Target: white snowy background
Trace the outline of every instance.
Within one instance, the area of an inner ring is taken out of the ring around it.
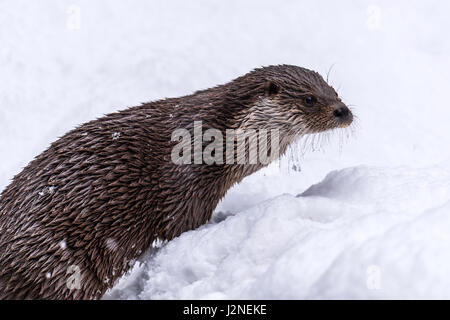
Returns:
[[[106,299],[133,299],[268,298],[279,299],[450,298],[450,36],[450,1],[282,1],[204,0],[200,1],[76,0],[1,0],[0,8],[0,190],[35,156],[41,152],[53,141],[76,125],[110,112],[155,99],[182,95],[228,81],[258,66],[286,63],[314,69],[324,75],[331,69],[330,82],[353,109],[358,119],[351,136],[334,133],[315,151],[302,152],[295,148],[283,160],[248,178],[230,191],[217,209],[218,213],[211,223],[182,235],[143,258],[105,295]],[[300,165],[300,170],[291,170],[292,163]]]

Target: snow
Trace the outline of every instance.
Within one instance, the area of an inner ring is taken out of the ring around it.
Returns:
[[[446,275],[450,267],[449,251],[450,247],[450,170],[440,167],[422,169],[366,167],[362,166],[332,172],[322,181],[299,195],[283,194],[215,224],[185,233],[165,246],[144,264],[140,264],[108,294],[106,298],[151,299],[188,299],[193,297],[203,299],[269,299],[416,298],[435,298],[450,297],[449,287],[450,281]]]
[[[120,132],[114,132],[112,135],[112,139],[115,140],[119,139],[121,134]]]
[[[60,242],[59,245],[61,249],[65,250],[67,246],[66,240],[64,240]]]
[[[450,148],[448,95],[450,79],[449,3],[444,1],[283,1],[275,4],[267,0],[187,1],[49,0],[44,3],[21,0],[7,0],[0,3],[0,189],[4,188],[15,174],[53,141],[76,125],[113,111],[155,99],[182,95],[228,81],[258,66],[283,63],[299,65],[327,75],[345,102],[351,105],[357,119],[351,131],[337,131],[294,147],[282,160],[249,177],[229,191],[218,207],[211,223],[181,236],[142,257],[105,297],[126,299],[213,298],[285,298],[289,299],[352,298],[450,298],[448,271],[450,267],[450,201]]]

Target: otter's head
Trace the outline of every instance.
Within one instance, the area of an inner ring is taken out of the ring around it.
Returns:
[[[289,65],[279,65],[256,69],[242,78],[256,84],[255,91],[258,93],[252,104],[252,109],[244,122],[245,126],[277,128],[290,135],[316,133],[338,128],[345,128],[353,122],[353,115],[346,105],[342,102],[335,90],[316,72],[300,67]]]

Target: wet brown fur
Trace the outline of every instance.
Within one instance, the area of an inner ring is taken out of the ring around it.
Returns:
[[[111,114],[82,125],[64,135],[26,166],[2,192],[0,200],[0,299],[99,299],[130,266],[132,261],[149,248],[156,239],[170,240],[187,230],[191,230],[207,222],[217,204],[231,186],[262,167],[262,165],[176,165],[169,158],[175,142],[171,142],[171,134],[177,128],[192,130],[194,120],[203,120],[203,129],[248,128],[280,128],[282,135],[281,154],[295,137],[302,134],[318,132],[346,125],[333,118],[332,111],[336,104],[342,104],[335,91],[315,72],[295,66],[281,65],[257,69],[229,83],[181,97],[152,102]],[[81,289],[67,289],[68,269],[73,264],[81,269]],[[305,107],[303,98],[312,94],[318,99],[314,107]]]

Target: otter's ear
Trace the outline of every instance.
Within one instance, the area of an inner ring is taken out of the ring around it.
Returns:
[[[265,93],[270,96],[279,93],[280,89],[280,87],[275,82],[271,81],[267,81],[265,85]]]

